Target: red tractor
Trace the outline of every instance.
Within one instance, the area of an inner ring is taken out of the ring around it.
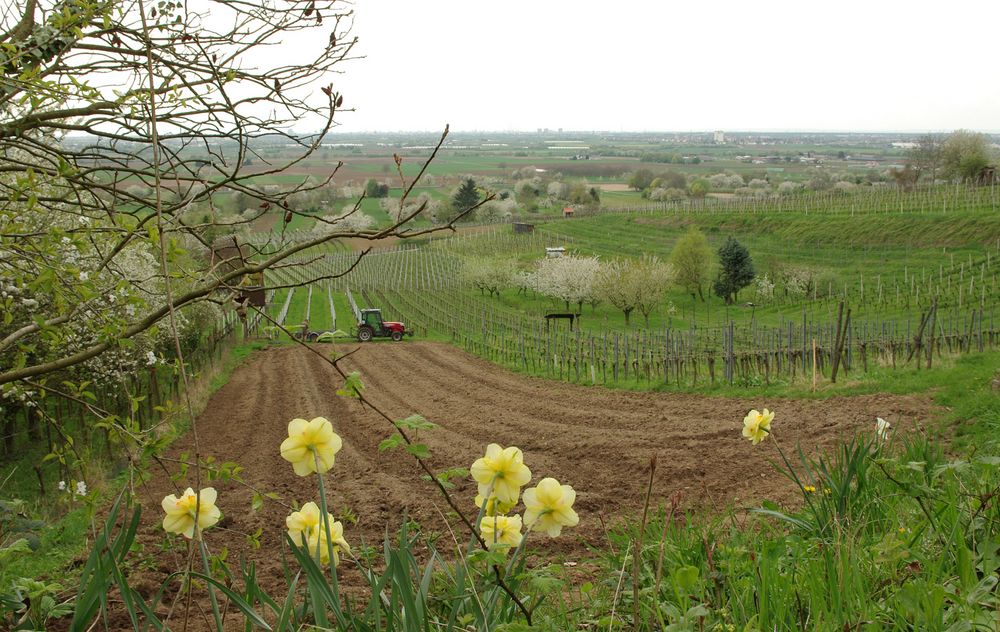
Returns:
[[[404,335],[408,335],[412,337],[414,331],[406,331],[404,324],[399,322],[392,322],[382,321],[381,309],[361,309],[361,320],[358,325],[357,330],[357,337],[359,341],[364,342],[370,341],[373,337],[390,337],[395,341],[400,341]]]

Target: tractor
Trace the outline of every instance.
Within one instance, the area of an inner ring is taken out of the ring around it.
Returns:
[[[404,335],[408,335],[412,337],[413,331],[406,331],[404,324],[399,322],[392,322],[382,321],[381,309],[361,309],[361,318],[357,328],[357,337],[360,342],[365,342],[369,341],[374,337],[390,337],[395,341],[400,341]]]

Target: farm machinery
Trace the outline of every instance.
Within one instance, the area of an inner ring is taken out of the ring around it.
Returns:
[[[383,321],[380,309],[361,309],[360,314],[360,321],[357,326],[357,339],[361,342],[366,342],[375,337],[390,337],[395,341],[401,341],[404,335],[413,336],[413,330],[407,331],[403,323],[388,321]]]

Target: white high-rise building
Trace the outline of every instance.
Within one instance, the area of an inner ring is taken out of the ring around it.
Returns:
[[[713,136],[715,144],[725,144],[725,136],[724,131],[718,130],[714,132]]]

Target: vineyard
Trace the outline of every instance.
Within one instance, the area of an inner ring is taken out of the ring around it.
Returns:
[[[349,330],[335,314],[351,313],[350,303],[382,308],[387,318],[402,320],[421,336],[449,341],[476,355],[517,371],[580,383],[682,388],[758,384],[864,374],[875,368],[929,367],[947,356],[995,348],[999,342],[997,262],[1000,257],[1000,229],[991,214],[995,189],[946,188],[942,191],[874,194],[852,201],[828,196],[804,198],[797,209],[778,199],[762,218],[749,219],[758,207],[656,210],[612,214],[542,224],[532,233],[521,235],[502,225],[480,232],[373,251],[359,260],[356,253],[339,250],[272,275],[270,284],[287,285],[319,280],[296,290],[278,290],[276,321],[294,326],[304,319],[317,326]],[[678,296],[653,315],[650,326],[627,327],[606,310],[583,310],[579,328],[551,325],[542,316],[558,305],[537,293],[509,290],[494,298],[480,295],[465,282],[462,269],[470,259],[510,258],[529,264],[553,242],[578,252],[608,257],[622,251],[666,256],[683,229],[695,223],[714,235],[735,231],[753,252],[780,253],[782,263],[824,271],[808,292],[792,295],[787,292],[756,293],[746,306],[703,305]],[[943,205],[937,213],[931,211],[931,203]],[[859,216],[844,215],[849,206]]]
[[[605,214],[611,212],[624,214],[668,211],[772,215],[776,214],[806,212],[823,215],[866,215],[966,213],[972,210],[987,213],[994,213],[1000,210],[1000,190],[995,186],[977,187],[971,188],[964,185],[930,186],[910,191],[895,187],[873,187],[849,193],[834,191],[804,192],[782,196],[768,195],[764,196],[688,198],[682,201],[620,206],[591,211],[584,211],[582,215]]]

